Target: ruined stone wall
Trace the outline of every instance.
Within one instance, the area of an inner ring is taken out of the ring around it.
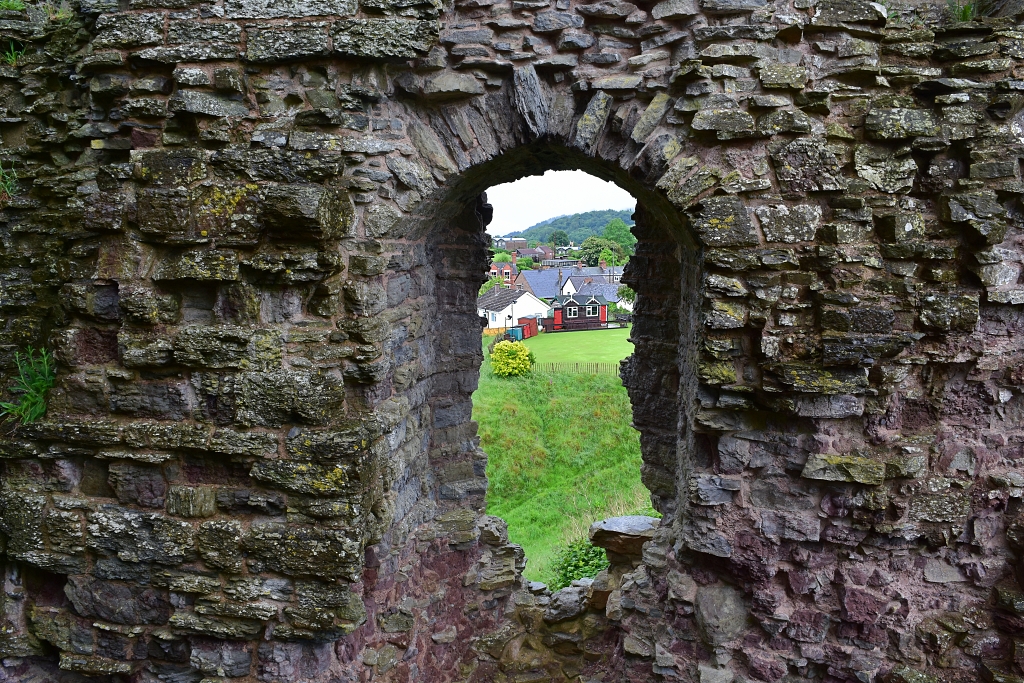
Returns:
[[[956,23],[942,6],[831,0],[465,1],[454,6],[413,0],[89,0],[0,12],[0,47],[23,53],[0,71],[0,164],[17,175],[16,191],[0,205],[0,350],[8,376],[18,349],[49,347],[59,364],[44,420],[3,430],[0,496],[0,681],[118,682],[571,681],[1022,681],[1024,598],[1019,582],[1024,445],[1024,309],[1021,158],[1024,154],[1024,33],[1011,14]],[[638,293],[633,354],[622,366],[643,448],[643,479],[664,519],[657,530],[627,519],[594,530],[613,563],[607,573],[554,594],[521,578],[525,557],[484,509],[485,463],[470,416],[481,356],[474,295],[486,272],[486,187],[547,169],[578,168],[619,184],[637,197],[637,249],[625,277]]]

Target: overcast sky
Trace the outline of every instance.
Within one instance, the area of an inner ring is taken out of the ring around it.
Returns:
[[[544,220],[562,215],[609,209],[617,210],[634,208],[636,203],[633,197],[613,183],[604,181],[580,171],[548,171],[542,176],[528,176],[514,182],[494,186],[487,190],[487,197],[494,210],[493,219],[487,229],[489,235],[500,236],[512,232],[525,229]]]

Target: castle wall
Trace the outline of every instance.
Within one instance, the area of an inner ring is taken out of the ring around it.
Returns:
[[[1024,155],[1024,33],[1011,15],[957,23],[944,7],[829,0],[666,0],[654,3],[468,0],[451,5],[407,1],[87,0],[0,13],[0,38],[21,56],[0,70],[0,164],[18,180],[0,208],[0,351],[10,377],[16,350],[50,348],[59,367],[44,420],[4,429],[0,494],[0,681],[212,682],[483,681],[1021,681],[1024,597],[1020,587],[1024,317],[1021,159]],[[524,559],[498,519],[485,515],[486,463],[470,413],[482,358],[474,298],[487,270],[487,186],[568,167],[614,181],[637,197],[637,250],[623,278],[638,292],[631,357],[621,367],[643,448],[643,480],[664,517],[658,529],[601,532],[613,566],[595,580],[553,594],[522,579]]]

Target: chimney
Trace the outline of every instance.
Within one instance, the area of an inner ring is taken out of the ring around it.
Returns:
[[[515,266],[517,261],[517,255],[515,251],[514,250],[511,254],[512,265]]]
[[[560,296],[562,292],[562,270],[559,266],[558,271],[557,287],[558,295]]]
[[[607,264],[606,260],[601,259],[603,260],[600,260],[599,265],[602,270],[602,271],[607,268]]]

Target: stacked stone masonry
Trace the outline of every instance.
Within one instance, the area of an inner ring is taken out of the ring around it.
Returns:
[[[9,378],[19,349],[49,347],[59,368],[45,420],[5,427],[0,444],[0,682],[245,683],[624,681],[888,683],[1024,682],[1024,183],[1024,27],[1012,1],[988,17],[957,23],[943,4],[828,0],[335,0],[76,0],[0,12],[0,47],[24,54],[0,69],[0,164],[17,175],[16,191],[0,206],[0,355]],[[525,560],[499,519],[484,515],[485,458],[470,407],[482,357],[474,297],[486,271],[487,186],[568,167],[614,181],[635,195],[638,247],[625,277],[638,293],[633,355],[621,367],[642,439],[644,480],[663,521],[613,520],[593,532],[613,562],[607,572],[554,594],[521,578]]]

